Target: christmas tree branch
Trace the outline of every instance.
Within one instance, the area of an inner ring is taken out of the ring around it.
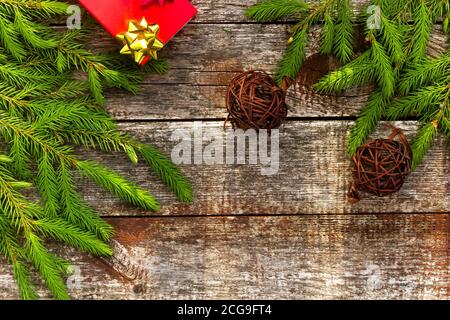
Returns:
[[[85,48],[90,30],[57,32],[41,21],[46,18],[64,15],[69,4],[58,1],[34,0],[4,0],[0,5],[0,136],[10,157],[0,155],[0,251],[10,263],[22,298],[27,299],[37,298],[29,268],[34,266],[55,298],[65,299],[69,297],[64,281],[67,271],[68,262],[50,253],[45,246],[45,240],[51,238],[96,255],[112,255],[107,242],[113,235],[113,228],[98,215],[78,192],[73,176],[78,171],[89,177],[101,186],[124,200],[148,210],[158,210],[159,204],[151,194],[109,168],[87,160],[80,160],[73,147],[81,145],[127,154],[133,164],[138,162],[138,154],[142,153],[145,160],[182,200],[187,201],[192,198],[192,191],[189,184],[170,161],[154,149],[146,146],[119,132],[116,122],[100,106],[105,100],[104,89],[108,87],[122,88],[136,94],[144,72],[165,73],[169,67],[164,60],[152,61],[144,68],[139,68],[119,55],[96,54]],[[39,203],[30,202],[19,190],[35,186],[39,196]]]

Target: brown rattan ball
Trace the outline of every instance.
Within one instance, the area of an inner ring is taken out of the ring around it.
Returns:
[[[394,193],[400,190],[403,185],[406,178],[411,172],[412,164],[412,154],[410,146],[404,134],[398,129],[394,128],[392,134],[386,139],[376,139],[360,147],[357,151],[353,158],[354,166],[353,172],[354,178],[354,182],[349,193],[349,202],[356,202],[360,200],[358,190],[364,191],[372,194],[381,197]],[[400,139],[395,140],[396,136]]]
[[[228,87],[226,103],[229,114],[227,120],[231,122],[234,128],[238,128],[246,130],[251,128],[258,129],[274,129],[279,127],[287,117],[288,110],[285,101],[285,93],[276,84],[272,77],[265,72],[255,71],[248,71],[240,74],[232,79]]]

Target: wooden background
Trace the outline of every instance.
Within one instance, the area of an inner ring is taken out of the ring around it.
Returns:
[[[124,157],[91,152],[85,154],[108,164],[152,191],[162,203],[162,210],[157,213],[146,212],[126,206],[87,181],[80,181],[85,197],[116,227],[115,258],[104,261],[55,245],[55,250],[74,262],[78,276],[70,279],[72,297],[79,299],[314,299],[326,298],[363,299],[406,298],[450,298],[450,214],[449,178],[450,148],[444,138],[440,137],[422,165],[408,180],[400,193],[383,199],[367,196],[357,205],[348,205],[345,194],[351,181],[351,164],[345,153],[348,131],[370,91],[369,87],[354,89],[340,96],[315,95],[308,85],[328,64],[316,59],[318,30],[314,29],[308,55],[312,57],[303,76],[306,80],[289,98],[290,118],[281,130],[279,175],[268,177],[260,175],[260,166],[185,165],[180,168],[192,182],[195,190],[194,205],[179,204],[169,190],[143,165],[132,168]],[[176,128],[192,129],[195,123],[202,123],[204,127],[221,129],[226,115],[224,103],[226,86],[231,77],[244,70],[257,69],[273,72],[285,48],[290,23],[256,24],[244,19],[244,9],[258,0],[193,0],[200,13],[165,49],[163,55],[168,58],[172,70],[165,76],[147,76],[141,92],[134,98],[121,91],[108,91],[107,109],[119,120],[122,128],[142,140],[159,147],[168,154],[176,143],[168,140]],[[0,266],[0,298],[18,298],[8,265],[2,262]],[[442,50],[446,41],[437,25],[430,53]],[[411,137],[417,129],[416,121],[395,123]],[[99,45],[101,50],[111,50],[116,44],[99,26],[99,32],[106,40]],[[387,133],[381,129],[377,136]]]

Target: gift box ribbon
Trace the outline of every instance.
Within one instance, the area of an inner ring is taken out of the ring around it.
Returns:
[[[156,59],[160,51],[185,24],[198,12],[189,0],[78,0],[111,34],[122,42],[123,46],[121,50],[121,54],[131,55],[136,62],[140,65],[145,65],[151,58]]]
[[[130,20],[128,23],[128,32],[119,33],[116,38],[122,41],[124,45],[120,52],[122,54],[131,55],[136,63],[142,64],[147,57],[151,57],[154,59],[158,59],[158,51],[162,49],[164,45],[157,37],[160,28],[158,24],[148,24],[144,16],[139,22],[135,20]]]

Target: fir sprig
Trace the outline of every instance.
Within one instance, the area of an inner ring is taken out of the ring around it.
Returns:
[[[358,118],[353,126],[350,131],[348,146],[348,150],[349,154],[353,154],[357,151],[358,147],[362,145],[366,140],[371,133],[375,130],[379,122],[384,115],[388,100],[385,95],[381,90],[378,90],[370,96],[368,101],[362,110]]]
[[[133,165],[142,159],[172,189],[181,201],[192,201],[192,189],[189,183],[172,163],[155,148],[141,143],[119,131],[115,122],[101,107],[105,100],[104,89],[110,87],[119,88],[135,93],[144,72],[164,73],[168,69],[165,60],[152,61],[144,68],[138,68],[120,55],[96,54],[85,48],[89,30],[57,32],[41,22],[45,19],[65,14],[68,4],[58,1],[36,0],[3,0],[0,5],[0,135],[5,154],[0,154],[0,253],[10,262],[22,299],[33,299],[37,297],[30,271],[30,265],[39,273],[54,298],[65,299],[70,297],[64,282],[68,263],[46,249],[46,239],[54,239],[95,255],[111,255],[112,251],[107,243],[113,235],[113,228],[98,215],[77,190],[74,177],[79,172],[125,201],[148,210],[158,210],[160,204],[150,193],[106,166],[79,158],[74,147],[93,148],[107,152],[122,152],[128,156]],[[30,201],[21,191],[33,187],[38,193],[40,201]]]
[[[336,4],[337,8],[339,8],[335,24],[335,29],[332,34],[334,37],[334,54],[343,62],[348,62],[351,60],[353,53],[353,32],[352,13],[351,0],[337,0]]]
[[[278,66],[276,76],[276,80],[279,86],[286,77],[295,80],[305,60],[309,32],[311,27],[325,20],[325,32],[323,33],[321,47],[324,53],[334,52],[343,62],[348,62],[353,55],[353,41],[354,33],[352,19],[352,9],[350,0],[326,0],[322,1],[318,4],[305,4],[301,1],[291,0],[270,0],[261,2],[248,8],[246,12],[247,17],[254,20],[262,22],[278,20],[279,18],[293,17],[297,18],[299,22],[291,29],[291,36],[288,42],[288,47],[285,55]],[[337,8],[343,10],[335,10]]]
[[[89,161],[77,161],[76,167],[83,173],[94,181],[100,186],[114,194],[120,198],[130,203],[145,209],[156,211],[159,210],[159,205],[155,198],[146,191],[141,189],[136,185],[115,172],[97,163]]]
[[[434,22],[436,18],[432,16],[431,9],[428,4],[424,1],[418,1],[418,3],[415,7],[413,11],[414,22],[413,33],[411,44],[411,51],[410,49],[409,59],[414,63],[418,62],[425,57],[426,52],[431,30]]]
[[[278,83],[285,77],[295,79],[305,59],[305,50],[308,41],[307,32],[313,25],[322,25],[321,54],[333,54],[346,64],[322,78],[314,87],[320,93],[338,93],[359,85],[374,83],[375,88],[350,131],[348,151],[352,156],[375,129],[382,119],[399,120],[412,116],[420,118],[421,126],[412,145],[414,169],[418,166],[431,146],[434,139],[440,130],[450,138],[450,107],[449,103],[450,69],[450,57],[448,52],[436,58],[427,58],[427,50],[435,22],[441,19],[443,23],[443,31],[448,34],[450,22],[450,2],[446,0],[371,0],[366,5],[381,9],[369,12],[364,7],[360,17],[353,17],[349,0],[323,0],[313,4],[309,4],[308,11],[300,11],[296,16],[299,22],[293,27],[288,49],[279,66],[277,73]],[[270,12],[264,2],[251,7],[247,11],[254,20],[273,21],[283,16],[283,4],[287,5],[288,0],[273,0]],[[365,48],[355,54],[353,46],[353,25],[359,22],[363,24],[372,19],[380,24],[364,29]]]
[[[315,88],[317,91],[325,93],[340,92],[358,85],[363,85],[369,83],[375,79],[375,70],[372,65],[371,52],[367,51],[343,67],[330,73],[315,84]]]
[[[278,71],[276,75],[276,81],[280,86],[282,82],[286,77],[291,79],[295,78],[297,74],[304,62],[306,55],[306,44],[308,37],[308,29],[304,28],[297,33],[292,36],[292,41],[289,45],[285,55],[281,61],[278,66]]]
[[[420,129],[412,146],[413,158],[413,168],[415,169],[422,161],[425,155],[430,149],[438,131],[438,126],[436,122],[431,122],[422,126],[422,128]]]
[[[299,16],[304,13],[309,11],[309,7],[301,0],[286,0],[282,1],[278,0],[265,0],[249,8],[246,12],[246,16],[251,19],[261,22],[271,21],[283,18],[295,16]]]
[[[373,39],[371,45],[371,59],[373,63],[372,65],[375,70],[376,74],[376,79],[379,85],[380,90],[386,98],[390,98],[394,95],[395,87],[395,75],[392,63],[385,49],[377,40]]]

